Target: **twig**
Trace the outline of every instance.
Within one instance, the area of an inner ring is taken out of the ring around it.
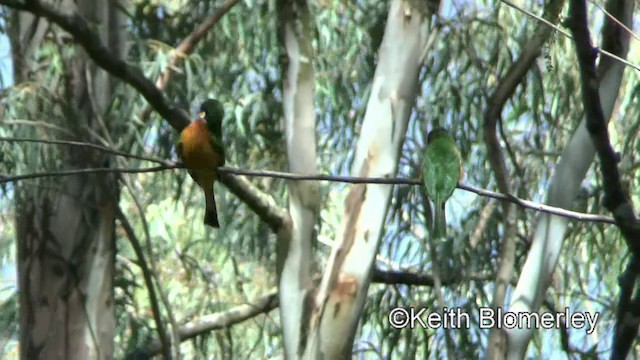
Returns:
[[[85,142],[75,141],[53,140],[40,139],[26,138],[22,138],[0,137],[0,141],[15,142],[23,142],[38,143],[60,145],[76,146],[90,148],[94,149],[115,155],[135,159],[152,162],[167,166],[171,166],[176,163],[162,159],[139,155],[132,154],[116,150],[112,148],[100,145]]]
[[[277,292],[273,290],[255,300],[251,303],[239,305],[217,313],[203,316],[195,320],[190,321],[180,326],[179,332],[180,338],[180,342],[212,331],[230,327],[261,314],[265,314],[273,310],[279,306]],[[409,272],[379,270],[381,269],[374,269],[372,277],[372,281],[376,283],[392,285],[402,284],[406,285],[427,286],[433,286],[433,277],[428,274]],[[490,280],[492,276],[485,276],[478,274],[468,274],[459,276],[443,278],[443,285],[454,285],[465,279],[470,279],[480,281]],[[159,354],[161,347],[159,341],[156,339],[144,349],[135,351],[135,354],[153,356]]]
[[[13,176],[5,176],[0,174],[0,184],[19,181],[23,180],[47,177],[68,176],[84,174],[103,173],[136,173],[157,172],[169,169],[179,168],[183,168],[184,166],[180,164],[175,163],[171,164],[163,165],[153,167],[141,168],[89,168],[57,171],[26,174]]]
[[[166,310],[167,316],[171,327],[170,338],[170,345],[173,350],[173,354],[172,359],[180,360],[180,344],[178,332],[178,326],[169,300],[165,292],[162,287],[156,271],[155,260],[153,253],[152,240],[149,229],[148,221],[147,221],[143,207],[131,184],[121,175],[120,179],[128,190],[140,215],[141,220],[146,240],[146,246],[149,258],[150,272],[151,275],[157,285],[157,290],[161,300]],[[139,260],[144,262],[144,257]],[[136,237],[135,240],[139,243]]]
[[[204,316],[196,320],[190,321],[180,327],[179,332],[180,340],[183,341],[214,330],[223,329],[237,324],[261,314],[269,312],[278,307],[278,299],[277,292],[274,290],[262,296],[252,303],[239,305],[221,312]],[[161,348],[157,340],[149,345],[146,349],[137,351],[138,354],[143,354],[149,356],[157,355]]]
[[[541,17],[532,13],[521,7],[509,1],[505,0],[499,0],[503,3],[541,22],[559,32],[566,37],[571,39],[572,35],[568,32],[562,29]],[[622,63],[639,71],[640,71],[640,66],[634,64],[612,53],[602,49],[594,48],[594,52],[595,51]]]
[[[142,247],[136,236],[132,226],[131,225],[119,206],[116,215],[128,238],[135,252],[149,295],[149,299],[151,306],[152,314],[156,325],[156,329],[159,337],[159,347],[166,358],[170,358],[171,351],[170,348],[170,342],[168,338],[168,334],[165,329],[160,310],[160,307],[156,295],[152,278],[151,272],[147,265]]]
[[[86,20],[75,11],[64,11],[53,5],[39,0],[31,0],[24,2],[12,0],[0,0],[0,4],[19,10],[28,11],[35,15],[43,17],[59,26],[70,34],[84,49],[90,58],[99,66],[110,74],[135,88],[159,114],[169,122],[174,129],[181,131],[189,122],[189,117],[178,108],[171,105],[166,97],[150,80],[145,77],[140,68],[131,65],[115,55],[102,41],[95,31],[91,29]]]
[[[172,76],[171,68],[176,67],[179,59],[183,56],[191,54],[196,45],[203,39],[205,34],[215,25],[219,22],[221,18],[237,4],[240,0],[229,0],[224,4],[214,13],[203,21],[203,23],[184,39],[175,49],[166,67],[166,68],[158,78],[154,86],[160,90],[164,90]],[[151,106],[146,106],[139,117],[144,122],[148,117],[152,110]]]
[[[420,179],[398,178],[355,177],[347,176],[319,175],[304,175],[281,172],[263,170],[259,171],[222,167],[217,170],[221,173],[250,176],[265,177],[270,177],[291,180],[305,180],[328,181],[357,184],[366,183],[397,185],[409,185],[424,186]],[[457,188],[483,196],[513,203],[521,207],[553,214],[564,217],[587,222],[614,223],[613,218],[606,216],[581,213],[534,202],[518,198],[510,194],[505,194],[484,189],[466,184],[460,183]]]
[[[610,13],[604,8],[593,0],[588,1],[595,6],[600,10],[612,21],[627,31],[631,36],[640,41],[640,37],[637,35],[628,27],[614,16]]]
[[[326,181],[348,183],[367,183],[397,185],[408,185],[423,186],[421,179],[399,178],[353,177],[349,176],[317,175],[306,175],[264,170],[249,170],[227,167],[221,167],[217,171],[222,175],[243,175],[257,177],[268,177],[291,180]],[[466,184],[460,183],[457,188],[483,196],[509,202],[524,208],[530,209],[584,222],[607,223],[614,224],[615,220],[611,217],[577,212],[534,202],[516,197],[510,194],[505,194],[484,189]],[[156,172],[171,169],[184,168],[183,164],[167,160],[164,165],[145,168],[91,168],[46,172],[9,176],[0,175],[0,184],[44,177],[67,176],[94,173],[135,173]],[[240,181],[232,182],[228,180],[224,183],[237,195],[241,197],[242,188],[250,185]],[[268,198],[261,199],[262,204],[253,204],[262,208],[272,206]],[[276,218],[281,218],[284,214],[273,214],[273,224],[278,222]],[[245,198],[240,199],[247,202]]]
[[[161,90],[165,88],[169,81],[172,73],[170,69],[176,66],[179,58],[192,53],[194,48],[204,37],[207,32],[215,25],[219,22],[221,18],[237,4],[240,0],[229,0],[224,4],[214,13],[210,16],[175,48],[175,51],[170,60],[165,71],[160,76],[156,82],[156,87]]]

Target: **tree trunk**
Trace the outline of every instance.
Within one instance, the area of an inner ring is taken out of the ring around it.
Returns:
[[[530,313],[539,311],[552,275],[558,261],[568,222],[566,218],[542,212],[534,229],[533,241],[516,287],[511,297],[512,301],[509,311],[517,313],[522,312]],[[595,149],[586,127],[586,119],[583,119],[565,148],[548,187],[546,204],[561,208],[571,208],[580,189],[580,185],[593,161]],[[603,56],[598,66],[599,80],[599,92],[605,119],[610,118],[614,108],[626,65]],[[610,19],[606,19],[603,28],[603,48],[625,59],[629,49],[630,35]],[[507,359],[520,359],[524,357],[530,340],[535,329],[521,328],[506,329],[508,341]],[[608,0],[607,11],[628,27],[632,28],[633,20],[634,0]]]
[[[113,280],[115,253],[115,215],[118,204],[119,192],[116,174],[83,174],[32,183],[20,183],[16,189],[18,268],[20,289],[21,343],[21,358],[28,359],[108,359],[113,357],[115,326],[113,295]],[[112,85],[104,72],[97,70],[82,50],[76,45],[74,53],[63,58],[65,68],[63,93],[57,94],[68,103],[53,104],[65,113],[65,123],[59,124],[69,132],[63,139],[98,143],[95,134],[106,135],[102,117],[111,99]],[[45,21],[21,12],[12,37],[16,82],[30,80],[28,68],[36,68],[29,54],[40,45],[43,33],[30,30],[46,27]],[[106,1],[82,2],[77,10],[99,31],[105,41],[116,51],[124,52],[122,20],[116,6]],[[96,151],[63,146],[58,152],[62,159],[56,163],[72,169],[110,166],[110,158]],[[51,105],[38,104],[39,99],[32,99],[33,103],[25,106],[26,112],[45,117],[51,113]],[[26,159],[34,169],[39,166],[38,159]],[[60,6],[75,7],[73,2],[67,1]],[[57,40],[65,37],[55,28]]]
[[[280,34],[284,52],[282,68],[283,72],[283,98],[285,129],[289,171],[304,174],[316,174],[316,150],[315,127],[313,50],[311,45],[310,16],[306,0],[283,0],[278,2]],[[312,237],[319,206],[319,188],[317,182],[290,181],[288,185],[289,211],[291,221],[290,230],[278,237],[278,266],[279,282],[280,312],[283,330],[286,358],[297,358],[305,341],[303,324],[308,322],[310,309],[307,305],[312,288],[311,283]]]
[[[343,359],[351,358],[353,343],[371,279],[372,269],[384,226],[392,189],[392,185],[368,184],[352,185],[345,203],[343,220],[312,309],[310,322],[306,323],[309,339],[304,350],[304,358]],[[409,118],[418,90],[418,79],[429,36],[429,11],[427,2],[393,0],[390,5],[384,36],[379,52],[379,61],[376,69],[352,169],[352,175],[363,177],[395,177]]]

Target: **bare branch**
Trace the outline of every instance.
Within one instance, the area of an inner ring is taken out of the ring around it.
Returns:
[[[640,41],[640,37],[636,34],[628,27],[622,22],[619,20],[608,11],[600,5],[594,1],[590,0],[589,2],[595,6],[600,10],[613,22],[624,29],[626,32],[637,40]]]
[[[499,190],[503,193],[508,194],[512,192],[510,177],[502,152],[502,148],[496,134],[496,126],[508,99],[514,95],[517,86],[521,83],[541,52],[542,47],[549,37],[551,30],[539,23],[518,58],[500,80],[496,88],[489,99],[489,105],[483,118],[484,139],[487,147],[488,159],[494,171]],[[505,228],[500,253],[499,266],[496,277],[496,285],[491,306],[495,309],[503,307],[507,290],[515,263],[515,241],[517,231],[516,222],[516,206],[504,204]],[[502,329],[492,328],[489,335],[487,357],[500,359],[506,354],[507,346],[506,336]],[[552,1],[546,3],[544,10],[545,24],[557,22],[563,5],[565,1]]]
[[[157,172],[169,169],[178,168],[183,168],[184,166],[180,164],[172,163],[174,164],[162,165],[153,167],[141,168],[90,168],[67,170],[56,171],[35,173],[11,176],[7,176],[0,174],[0,184],[38,178],[47,177],[69,176],[82,174],[101,173],[138,173]]]
[[[142,247],[130,223],[120,207],[118,207],[116,215],[130,242],[138,259],[138,263],[142,272],[144,281],[148,291],[151,308],[159,339],[159,353],[161,350],[165,357],[169,358],[171,353],[170,348],[170,342],[166,332],[162,318],[159,304],[154,287],[152,276],[151,272],[147,265]]]
[[[20,138],[0,137],[0,141],[13,142],[23,142],[47,144],[75,146],[95,149],[106,153],[129,158],[152,162],[167,166],[172,166],[176,163],[162,159],[139,155],[132,154],[125,152],[116,150],[112,148],[95,144],[85,142],[75,141],[53,140],[42,139]]]
[[[182,341],[216,330],[218,330],[235,325],[259,315],[267,313],[278,307],[279,303],[276,290],[273,290],[262,296],[250,304],[244,304],[236,306],[224,311],[213,314],[203,316],[195,320],[190,321],[181,326],[178,332]],[[390,271],[374,269],[373,274],[373,282],[390,285],[400,285],[433,286],[433,278],[431,275],[418,273],[397,271]],[[491,277],[478,274],[471,274],[455,277],[443,278],[443,285],[454,285],[466,279],[481,281],[489,280]],[[156,339],[149,346],[144,349],[135,351],[137,355],[146,355],[151,356],[158,355],[161,350],[161,343]]]
[[[239,0],[229,0],[224,4],[214,13],[205,19],[202,24],[184,39],[175,49],[166,67],[166,68],[156,81],[155,85],[159,90],[164,90],[171,78],[173,73],[171,69],[177,66],[178,62],[183,56],[191,54],[196,45],[203,39],[205,34],[215,25],[219,22],[221,18],[239,2]],[[141,113],[140,118],[144,122],[148,117],[153,109],[148,105]]]
[[[220,167],[218,171],[225,186],[256,212],[277,232],[280,226],[287,222],[288,216],[286,210],[278,208],[273,198],[259,190],[243,177],[234,175],[242,175],[260,177],[268,177],[292,180],[310,180],[352,183],[368,183],[423,186],[421,179],[395,178],[358,177],[323,175],[305,175],[264,170],[249,170],[227,167]],[[478,195],[512,203],[521,207],[584,222],[607,223],[615,223],[614,219],[607,216],[582,213],[518,198],[510,194],[505,194],[484,189],[467,184],[459,183],[458,188]],[[140,168],[89,168],[36,173],[11,176],[0,175],[0,184],[43,177],[67,176],[92,173],[135,173],[156,172],[171,169],[184,168],[183,164],[168,160],[147,158],[147,160],[165,164],[156,167]]]
[[[609,138],[606,121],[599,96],[595,62],[597,53],[593,47],[589,31],[586,10],[586,4],[584,0],[571,0],[569,24],[574,40],[580,70],[582,99],[586,117],[586,127],[594,144],[600,163],[600,172],[603,178],[604,192],[603,202],[605,207],[611,211],[629,249],[633,255],[625,274],[625,278],[637,278],[640,273],[640,266],[637,265],[640,258],[640,225],[636,217],[631,203],[621,184],[618,166],[618,156],[612,147]],[[638,321],[628,321],[637,317],[637,301],[630,301],[632,291],[625,291],[625,285],[621,282],[621,291],[612,354],[612,358],[625,358],[638,334]]]
[[[257,299],[253,303],[239,305],[218,313],[207,315],[192,321],[190,321],[180,327],[179,331],[180,341],[183,341],[211,331],[226,328],[242,322],[264,313],[267,313],[278,307],[278,301],[277,292],[274,290]],[[157,340],[152,343],[146,349],[137,351],[137,355],[143,355],[151,356],[158,355],[161,350],[161,345]]]
[[[0,4],[19,10],[24,10],[43,17],[67,31],[85,50],[94,62],[110,74],[135,88],[161,116],[167,120],[175,130],[181,131],[190,121],[189,117],[178,108],[169,104],[168,99],[150,80],[145,77],[140,69],[127,63],[122,59],[118,58],[101,40],[99,36],[89,26],[86,20],[76,12],[65,12],[48,3],[37,0],[30,0],[24,3],[12,0],[0,0]]]
[[[571,34],[562,29],[548,21],[507,0],[499,0],[503,3],[543,23],[568,38],[572,38]],[[594,48],[594,51],[621,63],[634,69],[640,71],[640,66],[634,64],[621,57],[618,56],[610,52],[600,48]],[[628,29],[627,27],[624,28]]]

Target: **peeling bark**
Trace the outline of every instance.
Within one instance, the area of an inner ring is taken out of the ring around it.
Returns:
[[[304,358],[342,359],[351,357],[353,343],[371,279],[372,267],[377,253],[393,186],[376,184],[358,184],[351,187],[345,203],[343,221],[339,231],[317,295],[311,317],[308,344],[303,354]],[[372,177],[392,177],[396,175],[398,162],[409,118],[417,93],[419,72],[422,65],[421,56],[425,50],[429,33],[427,3],[396,0],[391,2],[377,66],[352,169],[353,175]]]

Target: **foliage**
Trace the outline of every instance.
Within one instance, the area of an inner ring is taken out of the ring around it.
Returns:
[[[275,286],[275,237],[256,215],[221,186],[216,185],[221,231],[208,233],[199,220],[204,209],[201,194],[182,170],[126,176],[120,206],[133,223],[179,323],[250,301]],[[439,34],[422,70],[420,93],[409,126],[399,166],[399,176],[418,178],[426,132],[437,121],[454,133],[464,159],[465,182],[486,188],[495,188],[482,139],[482,119],[490,93],[522,49],[537,22],[497,1],[445,5],[438,22]],[[194,114],[202,100],[213,95],[225,104],[224,135],[229,165],[242,168],[286,170],[281,102],[280,48],[273,0],[244,0],[223,17],[192,54],[184,56],[165,92],[171,100]],[[387,10],[385,2],[324,0],[311,3],[315,24],[316,104],[319,172],[348,175],[368,96]],[[558,34],[548,45],[548,58],[541,57],[506,106],[500,124],[500,135],[516,195],[540,202],[562,150],[582,117],[577,69],[572,42]],[[582,329],[568,329],[572,352],[588,352],[594,345],[605,354],[611,345],[617,289],[616,279],[625,261],[626,248],[615,227],[573,221],[570,226],[554,280],[547,295],[546,307],[601,312],[596,335],[586,335]],[[471,314],[491,303],[504,223],[502,207],[497,206],[480,239],[472,243],[470,237],[488,200],[457,190],[448,205],[449,241],[437,245],[444,273],[461,280],[443,290],[449,307],[460,306]],[[30,82],[16,84],[4,90],[0,136],[25,137],[64,137],[69,110],[66,106],[64,59],[77,50],[71,45],[48,40],[34,56],[39,66]],[[146,76],[155,80],[166,67],[175,47],[222,3],[209,1],[135,0],[126,9],[132,43],[126,60],[141,65]],[[430,286],[372,286],[355,345],[359,357],[399,358],[406,354],[442,356],[443,330],[399,331],[388,325],[387,314],[396,306],[431,306],[435,296]],[[96,135],[96,141],[134,154],[173,158],[174,131],[156,115],[141,117],[146,103],[132,88],[120,84],[104,118],[105,132]],[[419,187],[396,187],[380,252],[379,268],[402,269],[430,273],[432,267],[425,239],[427,212]],[[148,295],[135,254],[124,231],[117,230],[116,312],[118,327],[116,359],[143,345],[155,335]],[[277,311],[225,329],[197,337],[181,346],[186,357],[269,357],[279,355],[282,347]],[[633,203],[638,204],[640,141],[638,137],[638,73],[628,69],[609,128],[615,146],[623,154],[620,166]],[[0,174],[16,174],[69,168],[54,146],[13,143],[1,143]],[[324,202],[318,236],[321,241],[335,238],[347,187],[338,183],[322,184]],[[9,205],[18,192],[10,185],[3,185],[0,201],[0,265],[13,264],[13,226],[9,220],[15,209]],[[475,317],[470,328],[452,331],[459,357],[481,357],[489,332],[478,329]],[[601,176],[592,169],[585,180],[576,210],[591,213],[607,213],[600,204]],[[518,209],[518,238],[515,269],[522,268],[537,213]],[[532,355],[547,357],[561,348],[560,330],[540,330],[529,350]],[[255,178],[251,182],[286,208],[285,182],[269,178]],[[56,187],[55,179],[20,182],[30,196],[36,196],[38,187]],[[17,321],[15,303],[0,307],[0,322]],[[322,268],[329,247],[319,246],[317,267]],[[120,167],[141,167],[140,160],[118,159]],[[541,13],[540,1],[525,1],[525,8]],[[601,24],[603,13],[590,6],[590,17]],[[149,224],[149,239],[144,234],[142,215]]]

